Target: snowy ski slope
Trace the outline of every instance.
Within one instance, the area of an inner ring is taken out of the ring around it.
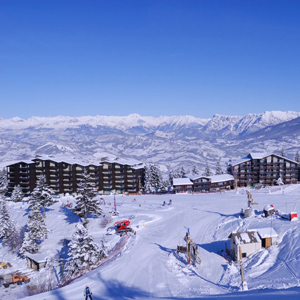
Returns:
[[[111,255],[110,259],[98,268],[75,280],[67,286],[45,293],[27,297],[24,292],[25,286],[8,289],[0,288],[0,299],[9,299],[52,300],[61,299],[69,300],[83,299],[83,289],[88,284],[93,293],[94,300],[103,299],[207,299],[216,298],[227,299],[232,298],[255,299],[281,299],[285,298],[300,299],[300,250],[299,221],[290,221],[277,217],[263,218],[262,213],[265,205],[272,204],[284,214],[300,208],[300,186],[296,185],[251,191],[254,199],[259,204],[254,206],[256,214],[246,219],[240,217],[240,210],[247,207],[247,196],[245,190],[233,191],[217,194],[117,196],[117,208],[120,213],[120,217],[114,217],[114,221],[126,218],[133,213],[132,226],[138,233],[128,239],[125,246]],[[241,279],[238,265],[229,263],[221,254],[225,249],[225,242],[229,248],[228,236],[232,231],[262,228],[272,226],[279,235],[279,245],[258,251],[244,260],[245,278],[248,284],[249,291],[240,291]],[[59,241],[64,238],[70,238],[79,219],[67,208],[61,209],[60,201],[47,211],[47,226],[51,231],[47,240],[43,242],[42,251],[49,253],[55,249],[60,252],[61,245]],[[176,255],[176,246],[185,244],[183,240],[187,227],[191,230],[191,237],[200,247],[201,264],[196,267],[187,265],[183,254]],[[110,249],[120,240],[118,236],[105,236],[105,228],[100,227],[101,219],[91,217],[88,228],[97,243],[104,237]],[[13,203],[9,206],[11,216],[23,225],[27,219],[27,213],[25,208]],[[2,247],[0,251],[2,257],[26,270],[25,261],[12,256]],[[46,271],[31,273],[32,284],[39,282],[41,276],[46,276]],[[106,204],[102,206],[105,213],[112,208],[113,196],[105,196]],[[164,207],[160,204],[173,200],[173,205]],[[62,203],[73,199],[61,198]]]

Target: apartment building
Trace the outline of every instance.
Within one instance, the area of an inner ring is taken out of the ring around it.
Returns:
[[[253,153],[249,153],[246,157],[234,162],[230,164],[231,173],[235,178],[237,186],[242,187],[259,183],[265,185],[273,185],[279,182],[278,180],[282,181],[282,184],[297,183],[298,177],[299,164],[296,162],[287,158],[273,153],[269,154]]]
[[[141,163],[120,162],[119,160],[104,160],[99,163],[89,164],[75,160],[62,159],[62,160],[46,157],[37,157],[30,161],[21,161],[7,166],[8,176],[8,193],[11,194],[15,186],[20,185],[25,195],[31,193],[35,187],[38,180],[41,174],[45,175],[47,183],[57,195],[69,193],[76,193],[78,185],[83,178],[84,170],[88,173],[96,189],[100,194],[121,193],[138,193],[141,189],[141,185],[144,175],[144,165]]]

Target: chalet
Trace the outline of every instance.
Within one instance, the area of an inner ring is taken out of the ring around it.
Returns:
[[[242,258],[246,258],[253,253],[262,248],[267,248],[273,245],[278,245],[278,235],[273,228],[269,227],[269,228],[252,229],[245,232],[233,232],[229,235],[230,241],[230,247],[231,255],[234,260],[239,260],[240,256],[239,254],[241,249]]]
[[[229,235],[230,241],[230,247],[231,255],[234,260],[240,260],[241,258],[245,258],[247,257],[258,250],[260,250],[262,246],[261,241],[261,239],[258,234],[256,230],[249,230],[251,231],[239,232],[233,232]],[[240,250],[241,252],[241,256],[243,257],[240,257]]]
[[[206,176],[194,176],[190,178],[193,183],[194,187],[194,189],[193,187],[194,192],[205,192],[222,190],[227,189],[232,189],[234,186],[234,178],[232,175],[228,174],[220,174],[222,175]]]
[[[249,153],[246,157],[239,160],[231,163],[230,166],[231,172],[235,179],[237,185],[242,187],[252,185],[259,184],[268,185],[272,185],[276,184],[280,180],[284,184],[297,183],[298,179],[298,175],[299,163],[296,162],[285,157],[283,157],[273,153],[268,154],[262,153]]]
[[[174,192],[178,193],[187,192],[192,192],[193,190],[193,182],[188,178],[173,178],[173,188]]]

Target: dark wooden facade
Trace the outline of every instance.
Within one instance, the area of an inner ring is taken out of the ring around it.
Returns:
[[[20,185],[24,194],[27,195],[31,193],[35,187],[40,175],[44,173],[47,183],[53,190],[57,194],[76,193],[79,184],[83,177],[83,172],[86,171],[90,176],[95,188],[100,194],[119,193],[138,193],[141,189],[141,183],[144,177],[144,168],[142,164],[136,165],[132,165],[115,162],[102,162],[98,165],[94,164],[85,165],[76,163],[71,164],[63,161],[58,162],[51,159],[36,158],[31,161],[23,161],[7,166],[8,176],[8,194],[11,194],[15,186]]]
[[[281,178],[283,184],[297,183],[298,179],[298,173],[299,167],[298,163],[287,158],[274,154],[262,155],[250,154],[239,162],[233,162],[231,165],[231,171],[237,182],[237,185],[242,187],[259,183],[265,185],[275,185],[279,178]]]
[[[193,188],[194,192],[206,192],[217,191],[227,189],[233,189],[234,185],[234,179],[231,175],[225,174],[224,175],[206,176],[202,176],[195,178],[191,179],[193,183]]]

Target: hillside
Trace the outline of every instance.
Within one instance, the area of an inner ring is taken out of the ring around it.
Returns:
[[[19,286],[8,290],[0,287],[0,299],[55,300],[59,299],[70,300],[82,299],[84,286],[89,285],[93,293],[94,300],[105,299],[209,299],[213,297],[224,299],[234,298],[251,299],[282,299],[286,297],[297,300],[300,296],[300,256],[299,220],[291,222],[278,217],[262,218],[262,212],[265,205],[272,203],[275,208],[285,213],[292,211],[299,202],[300,185],[282,186],[259,191],[251,190],[254,200],[259,203],[255,207],[256,214],[248,218],[241,218],[239,213],[247,204],[247,197],[244,190],[215,194],[146,196],[117,196],[117,208],[121,215],[113,220],[121,220],[133,214],[135,218],[131,220],[132,227],[137,230],[136,236],[131,236],[125,245],[111,255],[106,263],[62,288],[26,298],[26,286]],[[249,292],[240,292],[241,279],[239,267],[236,263],[231,264],[220,255],[225,251],[225,242],[229,248],[228,237],[232,231],[263,228],[272,226],[279,235],[279,244],[266,249],[261,249],[244,260],[245,278],[248,284]],[[69,201],[73,202],[72,198],[62,198],[47,211],[47,227],[51,230],[48,239],[43,242],[41,251],[50,257],[54,253],[66,253],[67,249],[61,243],[61,239],[70,239],[78,219],[68,208],[61,209],[61,204]],[[183,240],[187,228],[190,229],[192,240],[198,244],[201,263],[195,267],[187,265],[184,254],[176,255],[176,246],[185,244]],[[101,218],[90,218],[88,229],[98,244],[103,237],[110,250],[119,241],[119,237],[105,235],[106,229],[101,226]],[[51,278],[59,278],[62,272],[59,264],[56,268],[30,273],[31,281],[30,285],[41,285],[45,280],[48,284]],[[25,223],[27,218],[26,207],[11,203],[9,209],[11,216],[21,224]],[[25,261],[8,254],[3,246],[0,249],[0,255],[13,264],[16,269],[26,270]],[[112,196],[105,196],[106,205],[101,206],[106,213],[111,208]],[[162,201],[174,200],[171,206],[162,207]]]
[[[14,118],[0,120],[0,145],[1,165],[4,166],[13,161],[33,158],[36,154],[57,155],[93,161],[105,156],[157,163],[161,166],[163,171],[183,165],[188,169],[196,165],[203,170],[206,160],[214,167],[217,159],[221,158],[224,168],[229,159],[241,158],[251,151],[258,152],[279,152],[283,147],[288,156],[294,160],[295,153],[300,147],[300,112],[279,112],[274,111],[260,114],[250,114],[243,117],[214,115],[212,119],[201,119],[190,116],[155,117],[145,117],[134,114],[122,117],[107,117],[103,116],[70,118],[61,116],[49,118],[35,117],[27,119]]]

